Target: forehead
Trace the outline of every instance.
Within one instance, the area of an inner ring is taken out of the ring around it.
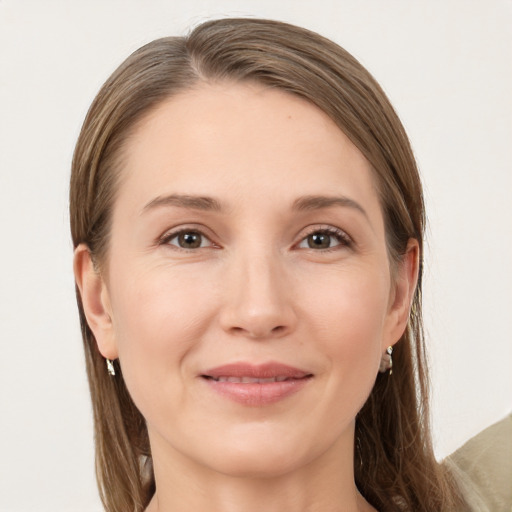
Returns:
[[[140,122],[125,145],[120,195],[128,191],[133,203],[150,200],[157,193],[193,193],[198,195],[243,197],[249,190],[251,197],[275,199],[281,202],[293,201],[295,195],[311,194],[325,194],[327,189],[348,195],[377,200],[371,166],[356,147],[326,114],[308,101],[280,90],[270,88],[254,83],[216,83],[204,84],[166,100]]]

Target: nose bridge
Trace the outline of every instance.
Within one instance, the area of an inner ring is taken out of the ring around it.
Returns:
[[[237,251],[230,263],[229,275],[229,285],[226,289],[227,293],[223,315],[224,327],[233,333],[243,334],[253,338],[261,338],[282,335],[292,329],[295,321],[290,292],[290,285],[287,281],[280,255],[270,247],[259,244],[258,246],[246,247]]]

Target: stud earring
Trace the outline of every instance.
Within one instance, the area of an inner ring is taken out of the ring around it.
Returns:
[[[106,360],[106,364],[108,372],[111,376],[115,376],[116,374],[115,369],[113,363],[114,362],[107,358]]]
[[[386,350],[382,357],[379,369],[379,372],[384,373],[389,370],[389,375],[392,375],[392,369],[393,363],[392,359],[393,347],[389,346]]]

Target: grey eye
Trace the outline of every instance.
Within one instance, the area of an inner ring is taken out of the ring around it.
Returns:
[[[196,248],[201,247],[202,243],[202,234],[195,232],[185,232],[179,234],[177,238],[178,243],[180,247],[188,249],[192,249]]]
[[[297,247],[305,249],[310,249],[323,250],[342,245],[349,245],[345,235],[341,232],[335,231],[319,230],[311,233],[304,238]]]
[[[186,230],[181,232],[170,235],[164,242],[164,243],[178,247],[182,249],[196,249],[211,246],[210,240],[200,232],[191,230],[190,231]]]
[[[313,233],[306,238],[307,242],[309,248],[316,249],[325,249],[330,247],[332,243],[333,236],[329,234],[325,233]]]

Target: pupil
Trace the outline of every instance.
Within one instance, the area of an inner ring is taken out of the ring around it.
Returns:
[[[318,233],[316,234],[310,235],[309,239],[308,240],[308,244],[310,248],[326,248],[330,247],[330,235],[322,234],[323,233]]]
[[[196,248],[200,247],[201,243],[201,236],[197,233],[190,232],[186,233],[180,234],[178,239],[180,247],[189,248]]]

